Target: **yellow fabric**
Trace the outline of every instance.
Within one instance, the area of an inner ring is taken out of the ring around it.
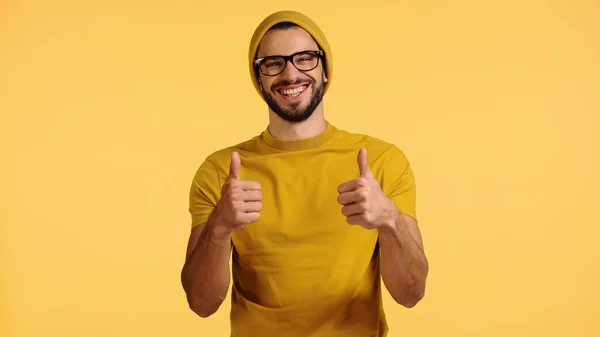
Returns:
[[[238,337],[338,337],[378,337],[387,335],[387,324],[382,308],[380,279],[377,249],[377,231],[347,224],[337,200],[339,184],[360,177],[357,157],[360,147],[366,147],[370,167],[385,193],[395,202],[400,211],[415,218],[415,185],[412,171],[404,154],[398,147],[375,138],[340,130],[328,123],[326,131],[314,138],[297,141],[285,141],[274,137],[266,130],[261,134],[245,142],[210,154],[201,165],[193,181],[190,196],[190,209],[193,227],[205,222],[220,197],[221,188],[228,174],[232,150],[238,151],[241,158],[241,179],[258,181],[262,185],[263,203],[260,220],[233,234],[231,336]]]
[[[254,32],[249,45],[248,57],[251,79],[254,86],[261,98],[263,97],[257,78],[256,70],[253,63],[256,57],[256,52],[264,34],[275,24],[283,22],[291,22],[300,26],[310,34],[324,52],[325,56],[325,67],[328,80],[324,86],[324,94],[329,89],[333,75],[333,64],[332,51],[323,31],[314,21],[304,14],[296,11],[279,11],[267,16],[257,27]]]

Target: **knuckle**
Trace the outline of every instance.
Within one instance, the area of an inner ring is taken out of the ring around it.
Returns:
[[[364,189],[360,189],[362,190],[359,190],[358,194],[360,198],[366,200],[368,196],[368,192]]]
[[[242,200],[238,200],[237,202],[236,200],[236,210],[242,217],[245,214],[244,207],[246,203]]]
[[[242,224],[244,224],[245,220],[242,212],[236,212],[234,216],[234,222],[239,225]]]

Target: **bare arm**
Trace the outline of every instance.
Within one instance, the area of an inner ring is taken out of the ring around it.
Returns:
[[[193,228],[189,238],[185,263],[181,273],[181,281],[191,310],[202,317],[208,317],[217,311],[226,297],[230,282],[229,260],[232,248],[231,235],[234,231],[244,228],[247,224],[257,221],[262,207],[262,195],[259,182],[240,180],[240,158],[238,152],[233,152],[229,175],[222,189],[222,196],[208,218],[207,222]]]
[[[366,149],[359,150],[358,161],[360,172],[360,177],[342,184],[338,187],[338,202],[343,205],[342,214],[346,216],[348,224],[359,225],[369,230],[377,229],[381,258],[380,270],[384,284],[396,302],[408,308],[415,306],[424,296],[425,286],[429,265],[424,253],[422,238],[416,220],[408,215],[401,214],[395,204],[382,190],[379,183],[375,178],[368,165]]]
[[[229,262],[231,250],[231,240],[229,235],[215,235],[213,216],[211,216],[207,224],[197,226],[192,229],[188,243],[186,259],[181,275],[182,284],[191,310],[202,317],[208,317],[217,311],[226,297],[230,282]]]
[[[410,216],[402,214],[394,207],[390,206],[386,224],[378,228],[381,259],[381,273],[384,284],[396,302],[408,308],[415,306],[424,297],[426,279],[428,272],[428,262],[424,253],[422,238],[416,220]]]

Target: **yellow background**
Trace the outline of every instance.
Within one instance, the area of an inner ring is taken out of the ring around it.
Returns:
[[[219,4],[206,1],[0,1],[1,289],[0,336],[227,336],[229,297],[216,315],[202,320],[188,309],[179,279],[190,223],[187,207],[188,188],[196,168],[210,152],[256,135],[267,126],[267,110],[250,83],[246,61],[247,44],[256,25],[273,10],[301,9],[320,24],[332,44],[335,70],[325,104],[326,117],[337,127],[380,137],[403,148],[413,165],[418,185],[417,207],[431,269],[425,300],[410,311],[394,304],[385,292],[385,303],[392,336],[502,337],[585,337],[600,336],[599,160],[600,150],[600,3],[596,1],[392,1],[344,2],[226,1]]]

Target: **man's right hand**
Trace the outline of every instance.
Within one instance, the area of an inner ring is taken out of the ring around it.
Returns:
[[[241,161],[238,153],[234,151],[232,154],[229,174],[225,183],[222,189],[222,195],[215,209],[214,216],[214,234],[220,237],[224,237],[231,234],[234,231],[244,228],[246,225],[259,219],[259,212],[262,208],[262,199],[261,186],[257,181],[240,180],[240,169]]]

